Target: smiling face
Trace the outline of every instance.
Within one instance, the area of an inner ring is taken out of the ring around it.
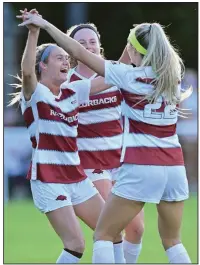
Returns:
[[[69,63],[69,59],[68,55],[63,49],[59,47],[56,47],[52,49],[48,57],[48,63],[40,62],[40,67],[43,75],[50,80],[52,80],[52,83],[59,85],[66,81],[67,79],[67,74],[70,66]]]
[[[80,43],[86,49],[91,52],[95,54],[100,55],[100,43],[99,39],[97,35],[92,29],[84,28],[77,31],[74,36],[74,39]]]

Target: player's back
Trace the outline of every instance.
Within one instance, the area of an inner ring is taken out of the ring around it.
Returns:
[[[140,67],[134,68],[128,65],[107,62],[106,69],[106,78],[108,83],[114,83],[121,87],[121,91],[125,100],[122,104],[122,114],[124,117],[124,129],[123,148],[121,161],[128,163],[150,165],[182,165],[184,164],[182,152],[176,131],[176,126],[178,114],[175,105],[167,105],[165,102],[164,96],[160,96],[155,104],[150,104],[145,98],[155,90],[153,83],[156,77],[151,67]]]

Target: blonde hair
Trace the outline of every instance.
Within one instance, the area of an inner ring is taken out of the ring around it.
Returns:
[[[178,85],[181,81],[184,75],[185,68],[183,62],[178,53],[178,50],[174,47],[173,47],[164,31],[163,27],[157,23],[149,24],[151,23],[143,23],[138,25],[134,25],[135,29],[135,34],[138,41],[148,52],[143,56],[141,66],[151,66],[156,75],[156,79],[152,83],[156,88],[152,94],[147,96],[145,99],[147,99],[151,102],[156,102],[159,96],[163,96],[166,103],[169,104],[177,104],[191,95],[193,89],[190,87],[185,91],[178,91]]]
[[[101,36],[95,24],[91,23],[83,23],[72,26],[68,29],[66,33],[69,37],[74,38],[75,33],[82,29],[87,28],[88,28],[94,31],[96,34],[98,38],[100,46],[100,53],[103,58],[105,58],[104,55],[104,50],[101,46]],[[69,55],[70,68],[73,68],[77,66],[78,64],[77,60],[74,57],[70,56]]]
[[[41,77],[41,72],[39,68],[39,64],[41,60],[42,55],[46,48],[50,45],[53,43],[46,43],[48,44],[43,44],[37,47],[36,50],[36,56],[35,73],[38,81],[39,81]],[[9,103],[8,106],[11,106],[20,101],[20,96],[21,92],[14,92],[16,93],[11,93],[9,94],[12,98]],[[13,76],[15,78],[19,81],[19,83],[15,83],[11,84],[10,85],[16,89],[20,89],[21,91],[22,85],[22,77],[21,79],[19,75]],[[48,56],[44,58],[44,63],[48,63]],[[53,44],[53,45],[57,46],[57,44]]]

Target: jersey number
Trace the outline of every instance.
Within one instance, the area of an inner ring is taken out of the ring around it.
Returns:
[[[145,105],[144,112],[144,116],[145,118],[158,119],[173,119],[177,117],[177,111],[175,106],[169,105],[165,106],[164,111],[162,112],[156,112],[156,110],[160,109],[162,105],[162,103],[157,103],[153,104],[149,104]]]

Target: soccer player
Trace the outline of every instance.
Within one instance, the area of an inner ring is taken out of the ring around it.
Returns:
[[[184,202],[189,196],[188,185],[181,146],[176,133],[176,125],[178,116],[177,105],[192,93],[192,88],[182,93],[180,85],[184,66],[182,60],[175,49],[171,44],[161,25],[157,23],[143,23],[135,26],[128,37],[127,49],[132,62],[136,67],[130,66],[116,62],[107,61],[100,57],[87,51],[77,42],[67,36],[51,24],[37,15],[28,14],[24,17],[28,19],[20,26],[34,24],[46,30],[67,52],[105,78],[106,84],[119,86],[126,100],[122,110],[125,115],[125,126],[122,156],[124,162],[120,169],[120,174],[104,207],[97,224],[94,237],[93,263],[114,263],[113,240],[141,210],[146,202],[155,203],[158,211],[158,227],[163,246],[170,263],[191,263],[189,256],[181,241],[181,227]]]
[[[80,105],[79,109],[78,128],[78,136],[77,140],[80,159],[85,172],[100,193],[104,200],[106,200],[111,190],[113,180],[114,182],[120,166],[120,160],[122,144],[122,123],[121,110],[122,96],[120,91],[115,85],[105,91],[91,96],[88,103]],[[141,240],[144,228],[143,217],[143,211],[141,211],[127,227],[125,237],[123,241],[123,247],[126,263],[136,263],[142,247],[142,243]],[[76,40],[89,51],[100,56],[104,56],[102,51],[100,35],[95,25],[90,23],[89,23],[72,26],[67,32],[68,36],[69,36]],[[72,57],[70,57],[71,67],[72,68],[68,73],[68,81],[70,82],[88,79],[92,80],[97,77],[97,74],[91,69],[79,61],[77,61]],[[120,242],[114,246],[115,249],[120,248]],[[120,59],[125,61],[125,52]],[[115,259],[116,264],[121,262]]]
[[[32,143],[32,161],[28,176],[30,181],[33,198],[35,205],[41,212],[45,213],[55,231],[63,242],[64,249],[58,259],[56,263],[78,263],[83,253],[85,246],[83,236],[77,216],[83,220],[91,229],[95,229],[99,216],[104,204],[104,201],[92,183],[87,177],[80,163],[76,141],[78,121],[78,108],[80,104],[88,102],[89,98],[89,93],[96,93],[101,91],[98,78],[92,81],[84,80],[70,83],[66,82],[69,67],[68,54],[61,48],[54,44],[43,44],[37,47],[37,43],[39,34],[39,27],[32,25],[28,25],[29,33],[21,64],[22,72],[22,91],[15,96],[9,105],[11,105],[19,101]],[[121,236],[116,236],[116,242],[121,241]],[[103,90],[110,87],[106,85]]]

